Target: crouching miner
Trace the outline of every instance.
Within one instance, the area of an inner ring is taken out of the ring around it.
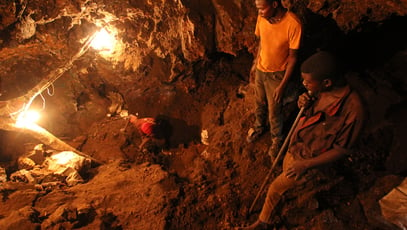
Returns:
[[[151,141],[158,145],[162,147],[167,148],[169,144],[169,126],[167,121],[160,119],[150,117],[140,118],[134,115],[129,115],[129,122],[135,127],[139,134],[141,138],[141,142],[138,149],[143,149],[146,144]]]
[[[312,93],[312,97],[305,93],[298,98],[298,106],[305,108],[304,114],[299,121],[290,139],[287,152],[283,161],[283,171],[270,184],[265,201],[257,221],[250,226],[236,229],[270,229],[272,225],[272,213],[285,192],[312,180],[318,181],[322,178],[333,177],[334,173],[332,163],[350,154],[352,146],[354,145],[361,130],[364,117],[364,113],[359,95],[347,85],[341,73],[338,63],[331,54],[321,51],[308,58],[301,66],[301,74],[305,88]]]

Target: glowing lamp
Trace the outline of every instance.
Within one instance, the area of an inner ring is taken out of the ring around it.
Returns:
[[[21,128],[25,128],[28,127],[38,121],[40,117],[40,115],[37,111],[29,110],[28,111],[24,111],[19,114],[16,121],[16,126]]]
[[[97,33],[91,43],[91,47],[97,50],[104,51],[111,51],[114,49],[116,42],[116,41],[115,37],[103,28],[98,32]]]

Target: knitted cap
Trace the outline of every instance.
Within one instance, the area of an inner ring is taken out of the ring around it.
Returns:
[[[153,135],[154,129],[154,124],[149,122],[144,122],[143,125],[142,123],[140,128],[143,133],[150,136]]]

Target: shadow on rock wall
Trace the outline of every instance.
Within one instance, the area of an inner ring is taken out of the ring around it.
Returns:
[[[191,142],[195,142],[200,140],[200,127],[195,125],[191,125],[187,124],[185,120],[170,117],[163,115],[158,115],[156,118],[160,124],[162,132],[161,134],[163,138],[168,138],[168,144],[167,142],[168,147],[173,148],[179,147],[181,144],[181,147],[187,147]]]

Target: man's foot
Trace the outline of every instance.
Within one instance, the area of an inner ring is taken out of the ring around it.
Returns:
[[[274,137],[276,138],[272,138],[272,143],[270,147],[269,146],[268,154],[271,158],[271,159],[272,164],[277,156],[278,152],[279,152],[282,145],[282,138],[278,137]]]
[[[254,141],[258,140],[260,136],[264,133],[264,128],[250,128],[248,132],[248,134],[246,138],[246,141],[249,143],[256,142]]]
[[[271,225],[266,223],[259,220],[256,221],[256,222],[249,226],[245,227],[236,227],[235,230],[266,230],[271,229],[272,226]]]

